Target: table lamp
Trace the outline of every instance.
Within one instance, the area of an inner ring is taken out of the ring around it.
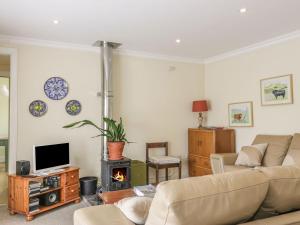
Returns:
[[[208,110],[207,101],[205,100],[196,100],[198,101],[193,101],[193,105],[192,110],[194,112],[199,112],[199,118],[198,116],[199,124],[198,128],[202,128],[203,118],[203,112],[209,111]]]

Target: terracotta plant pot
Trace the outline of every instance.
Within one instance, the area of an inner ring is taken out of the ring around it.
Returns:
[[[108,149],[109,155],[109,160],[119,160],[123,159],[123,155],[122,155],[125,143],[126,142],[107,142]]]

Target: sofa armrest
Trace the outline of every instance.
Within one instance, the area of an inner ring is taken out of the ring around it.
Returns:
[[[224,153],[220,154],[211,154],[210,158],[213,174],[222,173],[224,172],[224,165],[234,165],[234,164],[236,160],[238,155],[235,153]]]

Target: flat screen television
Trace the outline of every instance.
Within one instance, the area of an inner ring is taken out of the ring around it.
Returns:
[[[63,143],[61,144],[46,145],[40,146],[33,146],[33,171],[34,173],[47,172],[59,169],[70,166],[69,147],[69,143]]]

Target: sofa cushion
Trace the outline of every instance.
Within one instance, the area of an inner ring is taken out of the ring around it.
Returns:
[[[74,225],[95,225],[99,224],[104,225],[135,225],[131,221],[126,218],[121,211],[121,210],[114,205],[102,205],[100,206],[94,206],[80,209],[75,211],[74,214]]]
[[[147,197],[140,197],[134,196],[136,197],[131,197],[122,199],[116,203],[115,204],[123,213],[127,218],[136,224],[145,224],[151,204],[153,198]]]
[[[242,170],[247,169],[251,169],[248,167],[243,166],[231,165],[224,165],[224,172],[229,172]]]
[[[296,212],[289,213],[273,217],[264,219],[241,224],[239,225],[299,225],[300,223],[300,211],[296,211]]]
[[[268,166],[266,167],[273,166],[277,166],[282,165],[282,163],[286,154],[291,141],[292,137],[291,135],[257,135],[252,144],[254,145],[264,143],[268,143],[268,146],[263,159],[262,166]]]
[[[266,196],[269,184],[266,176],[261,171],[251,169],[228,173],[197,177],[193,177],[180,180],[174,180],[163,182],[158,185],[156,194],[151,205],[146,225],[183,225],[181,224],[194,225],[205,224],[205,225],[228,224],[236,224],[239,222],[244,221],[252,217],[259,207]]]
[[[266,149],[268,145],[267,143],[262,143],[264,144],[260,144],[249,146],[243,146],[239,153],[238,152],[238,157],[235,163],[235,165],[244,166],[250,167],[261,166],[262,160],[265,153]]]
[[[294,134],[292,141],[286,156],[284,160],[282,165],[296,165],[300,166],[300,133],[296,133],[298,134]]]
[[[269,190],[260,210],[260,211],[272,214],[289,212],[290,211],[300,209],[300,167],[290,166],[279,166],[277,167],[263,167],[257,169],[261,171],[268,177],[269,181]]]

